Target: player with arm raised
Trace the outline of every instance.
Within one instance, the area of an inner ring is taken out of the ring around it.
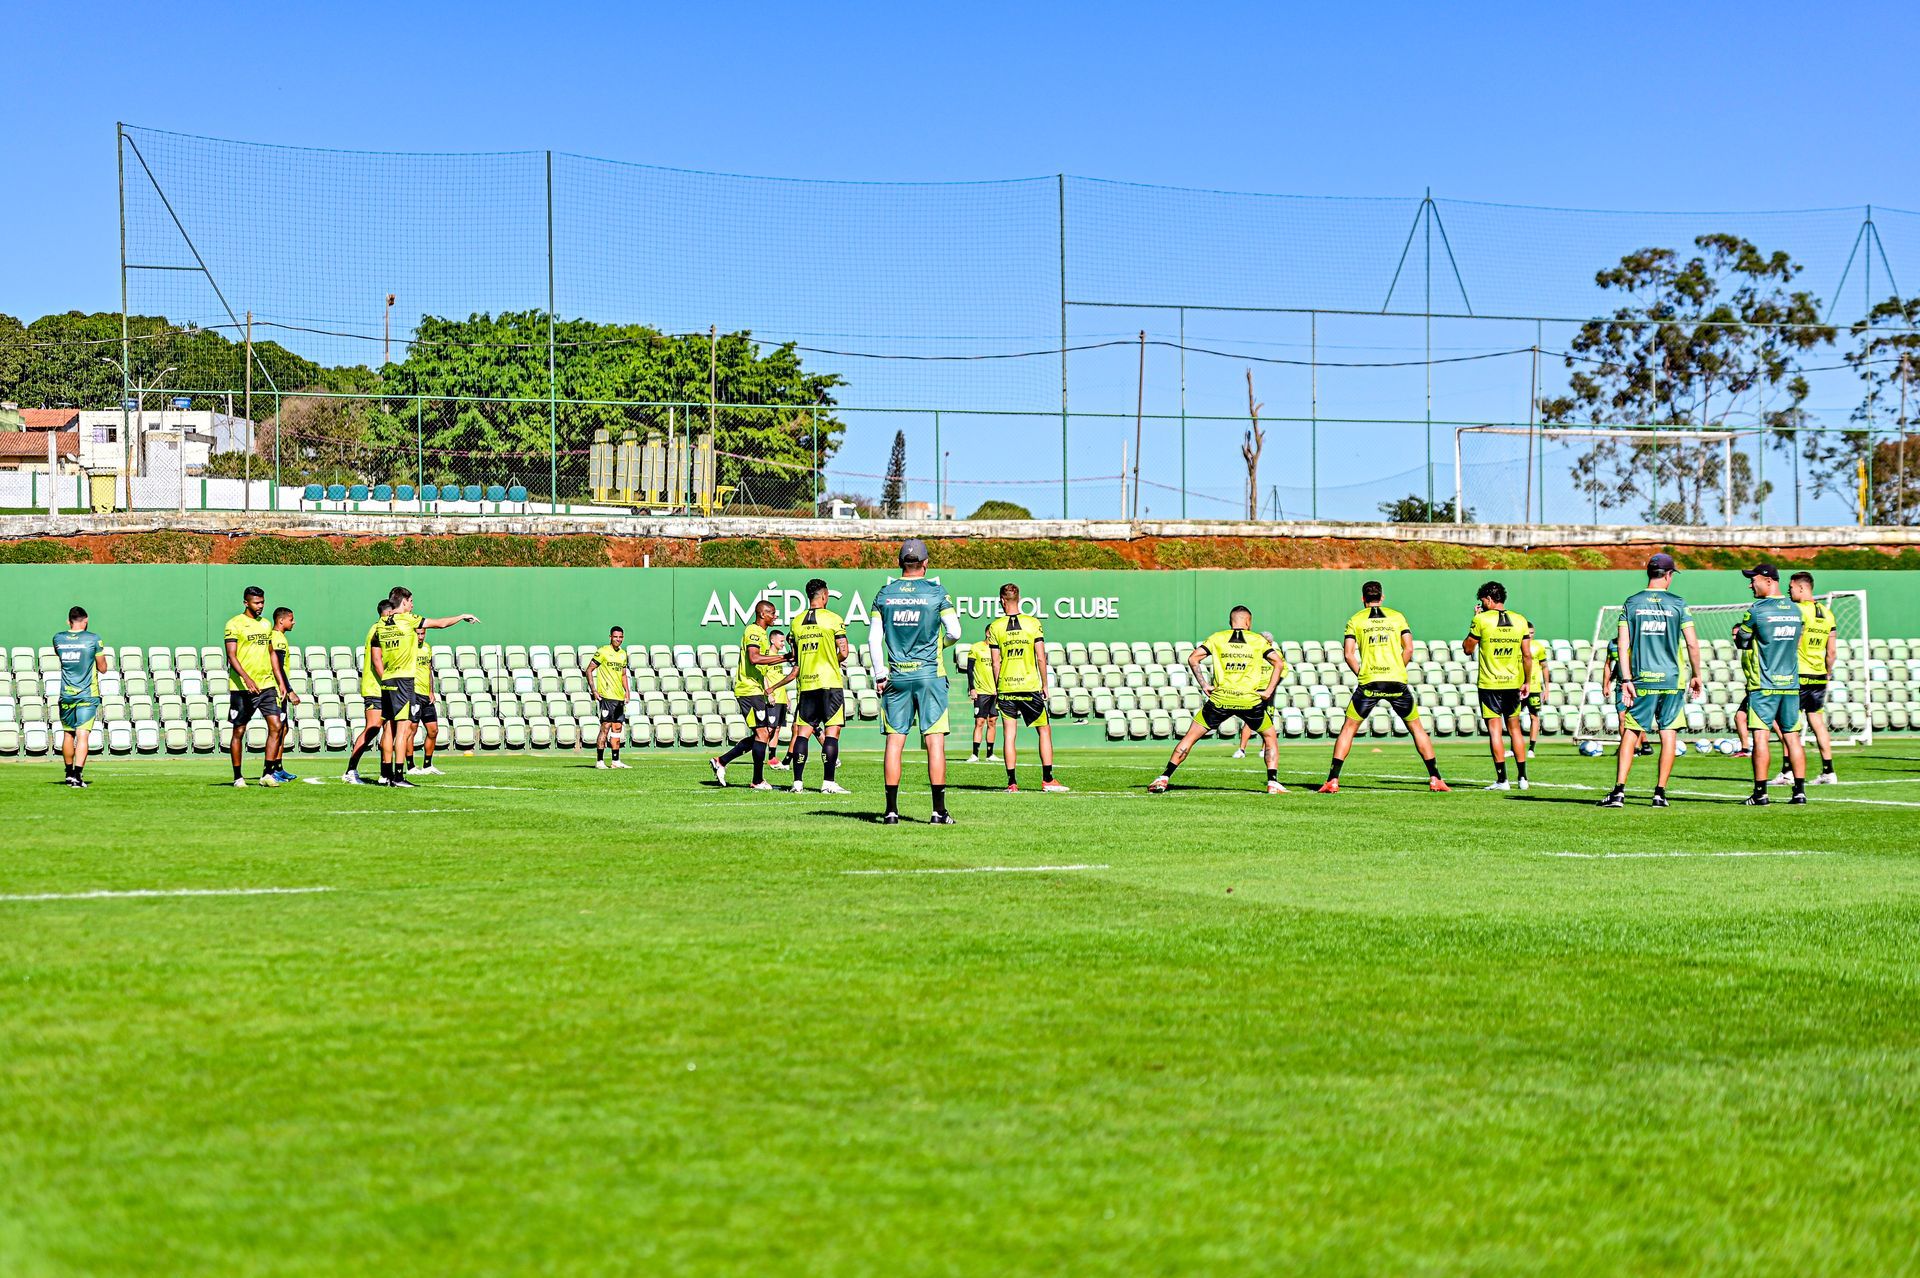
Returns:
[[[905,733],[918,725],[926,752],[932,803],[931,825],[955,824],[945,805],[945,741],[949,726],[944,648],[958,641],[960,633],[957,611],[946,589],[926,577],[928,550],[925,542],[917,538],[903,542],[899,552],[900,575],[873,596],[868,650],[882,704],[882,726],[885,733],[884,775],[886,805],[881,824],[899,825],[898,792],[901,781]]]
[[[621,737],[626,720],[626,709],[631,693],[629,669],[630,655],[624,646],[624,629],[618,625],[610,629],[608,642],[597,649],[583,668],[583,674],[591,681],[599,710],[600,726],[596,742],[596,769],[626,769],[630,766],[620,760]],[[606,754],[610,745],[612,754],[611,764],[607,763]]]
[[[803,777],[813,735],[820,736],[823,770],[822,795],[844,795],[850,793],[836,781],[839,741],[845,718],[845,663],[850,653],[844,618],[829,608],[830,593],[827,581],[815,578],[806,583],[807,608],[792,625],[798,694],[794,707],[793,772],[792,793],[803,793]]]
[[[1343,643],[1343,658],[1358,679],[1342,729],[1335,744],[1327,781],[1317,791],[1323,794],[1338,794],[1340,774],[1357,732],[1376,707],[1384,702],[1408,729],[1428,773],[1430,792],[1450,791],[1440,774],[1435,753],[1407,680],[1414,649],[1410,628],[1403,614],[1384,605],[1382,584],[1375,579],[1362,583],[1362,608],[1349,619]]]
[[[1604,808],[1624,808],[1626,787],[1637,749],[1650,733],[1659,733],[1660,749],[1653,807],[1668,807],[1666,789],[1676,752],[1677,732],[1686,697],[1702,695],[1701,666],[1698,639],[1687,603],[1671,590],[1676,564],[1670,555],[1657,552],[1646,564],[1648,587],[1626,599],[1617,631],[1621,702],[1626,708],[1620,717],[1621,734],[1615,786],[1597,805]],[[1679,662],[1682,639],[1691,669],[1688,685],[1682,688]]]
[[[65,769],[64,784],[72,788],[88,788],[82,773],[88,756],[88,733],[100,709],[99,675],[108,667],[101,638],[90,630],[87,611],[76,605],[69,609],[68,630],[54,635],[52,645],[61,668],[59,711],[64,732],[62,746]]]
[[[999,593],[1002,615],[989,624],[987,641],[999,714],[1004,721],[1003,751],[1008,780],[1007,793],[1017,792],[1016,740],[1021,723],[1033,727],[1037,736],[1045,793],[1065,793],[1069,788],[1054,779],[1052,734],[1047,708],[1047,671],[1043,628],[1039,618],[1020,613],[1021,592],[1015,583],[1004,584]]]
[[[1266,793],[1277,794],[1286,792],[1277,775],[1277,739],[1271,712],[1273,697],[1287,669],[1280,651],[1267,637],[1252,630],[1252,612],[1245,605],[1235,605],[1229,612],[1229,629],[1216,632],[1190,653],[1188,662],[1205,697],[1199,712],[1173,751],[1162,773],[1148,786],[1150,794],[1166,793],[1176,769],[1182,764],[1200,737],[1234,718],[1260,732],[1267,771]]]
[[[1733,628],[1733,642],[1741,652],[1747,692],[1741,713],[1747,717],[1752,734],[1754,789],[1742,804],[1761,807],[1771,803],[1767,792],[1770,732],[1780,730],[1793,783],[1792,804],[1805,804],[1805,763],[1798,732],[1800,697],[1799,663],[1803,623],[1799,606],[1781,595],[1777,569],[1769,562],[1744,571],[1755,601]]]
[[[347,784],[363,784],[357,773],[358,764],[366,751],[379,742],[383,737],[382,694],[379,673],[376,662],[380,624],[395,611],[392,596],[383,596],[376,603],[376,621],[369,629],[360,647],[361,665],[360,691],[366,721],[352,751],[341,781]]]
[[[1490,750],[1497,779],[1487,788],[1502,791],[1509,789],[1503,736],[1511,740],[1520,790],[1528,790],[1526,742],[1520,728],[1520,710],[1525,691],[1532,678],[1531,625],[1523,615],[1507,608],[1507,593],[1502,583],[1488,580],[1477,592],[1476,611],[1462,645],[1464,653],[1477,658],[1477,689],[1482,715],[1488,721]]]
[[[768,633],[778,617],[774,604],[763,598],[754,605],[753,618],[743,632],[733,692],[739,704],[746,734],[723,754],[708,760],[717,784],[726,787],[726,767],[742,755],[752,753],[754,767],[752,789],[770,792],[773,788],[764,776],[774,723],[768,685],[774,669],[787,663],[787,657],[774,652]]]
[[[376,626],[372,656],[381,691],[381,715],[382,785],[411,789],[415,784],[407,779],[406,770],[414,735],[414,708],[417,702],[416,681],[421,632],[466,623],[477,623],[478,618],[472,614],[427,619],[415,613],[413,594],[407,587],[395,585],[388,595],[393,607]]]

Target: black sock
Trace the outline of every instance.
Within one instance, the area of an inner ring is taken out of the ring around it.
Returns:
[[[596,744],[596,757],[597,761],[604,761],[605,755],[605,749],[604,745]]]
[[[1497,782],[1504,782],[1508,779],[1507,766],[1504,761],[1496,761],[1495,766],[1496,778]]]
[[[1430,756],[1424,758],[1423,762],[1430,777],[1437,779],[1440,775],[1436,757]],[[1335,765],[1335,776],[1338,772],[1338,763]]]
[[[238,764],[232,765],[233,777],[237,780],[242,778],[242,765]]]
[[[1665,797],[1665,787],[1657,784],[1654,790],[1654,795],[1658,797]],[[1616,787],[1617,790],[1623,790],[1625,787]]]
[[[718,758],[720,765],[724,767],[748,752],[755,743],[756,738],[748,737],[736,742]]]
[[[1517,761],[1516,764],[1518,778],[1521,780],[1527,780],[1527,763],[1524,761]]]
[[[69,778],[76,776],[78,771],[75,765],[69,763],[65,765],[65,775]]]
[[[831,782],[835,780],[839,749],[839,742],[837,737],[828,737],[823,740],[822,746],[824,781]]]
[[[620,754],[620,746],[616,742],[611,748],[612,761],[618,762]]]
[[[350,772],[356,771],[363,756],[377,738],[377,730],[370,732],[364,732],[352,751],[346,770]]]
[[[1806,782],[1804,777],[1795,777],[1793,781],[1793,793],[1797,795],[1803,794]]]
[[[1170,757],[1169,761],[1164,767],[1162,775],[1170,779],[1173,776],[1179,765],[1180,762]]]
[[[1821,764],[1821,770],[1822,774],[1832,774],[1834,770],[1832,757],[1822,757]]]
[[[751,746],[753,761],[753,783],[757,785],[764,781],[764,771],[768,750],[767,744],[756,739]]]
[[[889,784],[885,786],[886,810],[887,814],[897,814],[897,807],[899,786],[895,784]]]
[[[1329,780],[1337,780],[1341,773],[1345,760],[1337,757],[1331,760],[1329,770]],[[1432,764],[1429,760],[1429,770],[1432,771]]]
[[[802,783],[804,771],[809,751],[807,739],[801,739],[795,741],[788,759],[793,773],[793,782],[797,785]]]
[[[1277,782],[1277,769],[1273,768],[1267,768],[1267,779],[1269,783]]]
[[[987,741],[985,751],[985,757],[990,759],[993,757],[995,748],[994,742]]]
[[[1043,783],[1050,783],[1054,780],[1053,773],[1053,765],[1049,764],[1042,764]]]
[[[1008,767],[1006,771],[1008,785],[1013,786],[1017,784],[1016,768]]]
[[[946,809],[944,801],[945,785],[931,785],[932,797],[932,808],[935,813],[944,814]]]

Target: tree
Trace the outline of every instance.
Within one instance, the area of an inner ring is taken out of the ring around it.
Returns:
[[[1686,259],[1669,248],[1641,248],[1595,274],[1598,287],[1622,292],[1632,300],[1608,318],[1588,321],[1572,341],[1570,394],[1540,402],[1544,421],[1651,427],[1671,432],[1674,438],[1599,439],[1574,465],[1574,484],[1606,510],[1635,505],[1650,521],[1700,524],[1727,496],[1721,444],[1687,440],[1690,431],[1749,426],[1773,432],[1773,446],[1790,448],[1810,389],[1796,362],[1801,354],[1835,338],[1837,330],[1821,321],[1817,297],[1792,285],[1802,268],[1783,252],[1765,253],[1740,236],[1709,233],[1693,240],[1697,253]],[[1734,507],[1759,506],[1770,486],[1755,483],[1751,464],[1736,450],[1731,496]]]
[[[1455,523],[1455,503],[1453,499],[1434,503],[1430,508],[1425,496],[1415,493],[1401,499],[1380,503],[1378,508],[1387,522],[1399,524]],[[1467,508],[1459,522],[1472,523],[1474,515],[1472,508]]]
[[[1259,421],[1259,415],[1264,405],[1255,401],[1254,386],[1251,368],[1245,372],[1249,407],[1250,426],[1244,434],[1241,451],[1247,470],[1246,493],[1246,519],[1257,519],[1258,493],[1258,465],[1264,441],[1264,432]]]
[[[990,499],[983,502],[968,518],[974,520],[1031,520],[1033,516],[1028,508],[1011,502],[997,499]]]
[[[0,397],[31,407],[117,408],[122,395],[120,314],[70,312],[44,316],[25,325],[9,316],[0,316]],[[238,393],[245,382],[245,344],[215,330],[177,326],[162,316],[128,316],[129,386]],[[266,390],[276,382],[283,391],[326,389],[333,371],[284,349],[276,342],[255,340],[256,390]]]
[[[1849,417],[1860,429],[1837,431],[1809,431],[1801,445],[1814,495],[1841,494],[1849,497],[1863,523],[1908,523],[1906,493],[1907,441],[1916,406],[1909,401],[1920,364],[1920,299],[1903,300],[1896,296],[1876,305],[1849,329],[1856,346],[1844,357],[1863,382],[1862,398]],[[1880,431],[1889,429],[1895,438],[1883,441]]]
[[[1873,450],[1868,488],[1869,499],[1868,520],[1872,525],[1920,525],[1920,433],[1903,433],[1892,439],[1882,438]]]
[[[899,430],[896,435],[892,445],[882,492],[881,509],[884,517],[896,518],[900,517],[904,490],[906,463],[906,441],[904,430]]]

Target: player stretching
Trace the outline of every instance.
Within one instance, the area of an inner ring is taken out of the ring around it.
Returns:
[[[423,745],[424,753],[420,762],[416,765],[414,753],[409,750],[407,775],[445,775],[433,761],[437,742],[439,719],[433,684],[432,646],[422,637],[416,659],[415,696],[412,714],[417,729],[416,742]]]
[[[1543,708],[1546,703],[1551,684],[1545,647],[1530,633],[1529,638],[1532,655],[1532,671],[1527,687],[1524,705],[1528,715],[1527,749],[1529,754],[1537,753],[1536,745],[1540,729]]]
[[[268,623],[262,620],[265,595],[261,587],[249,586],[243,592],[243,610],[228,621],[224,630],[224,646],[229,675],[230,754],[235,788],[246,787],[242,773],[246,726],[257,712],[263,716],[267,732],[266,759],[271,759],[278,727],[278,691],[274,679]],[[278,777],[270,764],[264,764],[260,783],[270,788],[279,786]]]
[[[1836,619],[1829,607],[1814,598],[1814,580],[1811,573],[1803,571],[1791,574],[1788,593],[1802,615],[1803,626],[1798,655],[1798,665],[1800,688],[1799,709],[1811,728],[1820,754],[1821,771],[1809,784],[1829,785],[1838,783],[1833,766],[1831,735],[1824,709],[1830,675],[1835,666],[1837,649]],[[1785,767],[1773,784],[1786,784],[1791,778]]]
[[[1003,746],[1009,793],[1017,791],[1016,740],[1020,723],[1033,727],[1036,733],[1043,777],[1042,792],[1063,793],[1069,789],[1053,777],[1053,745],[1047,707],[1047,669],[1042,625],[1038,618],[1019,613],[1021,593],[1017,585],[1009,583],[1002,586],[999,597],[1003,615],[989,624],[987,635],[999,716],[1004,720]]]
[[[376,606],[377,621],[369,629],[360,647],[361,663],[360,692],[364,710],[364,725],[351,753],[341,781],[348,784],[363,784],[357,772],[358,765],[366,751],[381,740],[383,733],[382,700],[380,681],[374,662],[380,624],[394,612],[395,606],[390,595],[379,599]]]
[[[621,736],[627,717],[626,708],[631,696],[629,669],[630,654],[624,649],[624,629],[618,625],[610,629],[608,642],[597,649],[583,669],[583,673],[591,680],[598,705],[600,725],[596,746],[596,770],[629,769],[620,759]],[[610,744],[612,755],[611,764],[605,757]]]
[[[974,715],[973,748],[966,762],[970,764],[992,759],[998,726],[999,712],[993,679],[993,666],[988,642],[984,638],[965,650],[971,707]],[[985,753],[980,752],[984,737]],[[989,621],[987,629],[991,630],[993,623]]]
[[[1626,599],[1617,632],[1620,704],[1626,707],[1620,718],[1620,737],[1615,786],[1597,805],[1604,808],[1624,808],[1626,786],[1637,750],[1651,732],[1658,732],[1660,740],[1656,784],[1651,805],[1668,807],[1665,790],[1675,758],[1677,735],[1674,725],[1680,719],[1686,695],[1700,696],[1702,688],[1699,644],[1688,605],[1670,589],[1676,566],[1671,556],[1658,552],[1647,561],[1648,588]],[[1688,687],[1682,690],[1679,669],[1680,640],[1683,636],[1690,669]]]
[[[101,701],[98,676],[108,666],[101,638],[89,629],[87,611],[77,605],[70,608],[68,630],[55,635],[51,643],[61,667],[61,686],[59,708],[64,733],[62,747],[65,769],[64,784],[73,788],[88,788],[83,773],[88,753],[90,727],[99,712]]]
[[[956,609],[946,589],[926,578],[928,551],[925,541],[915,538],[902,543],[899,553],[901,577],[886,584],[872,599],[869,653],[882,703],[882,726],[886,736],[884,767],[886,807],[881,824],[899,824],[898,799],[906,731],[918,725],[926,753],[932,801],[931,824],[948,825],[955,823],[945,807],[945,742],[949,727],[944,647],[958,641],[960,632]]]
[[[1229,610],[1230,629],[1215,632],[1191,652],[1188,661],[1205,697],[1197,716],[1174,748],[1164,771],[1147,787],[1153,795],[1167,792],[1172,776],[1202,735],[1216,730],[1232,717],[1261,733],[1267,773],[1266,793],[1277,794],[1286,792],[1277,777],[1277,740],[1270,707],[1286,668],[1281,652],[1263,635],[1252,631],[1252,613],[1242,604]]]
[[[1523,615],[1506,608],[1507,592],[1500,581],[1488,581],[1478,590],[1476,612],[1463,643],[1464,654],[1477,657],[1477,690],[1482,714],[1488,725],[1490,747],[1496,779],[1487,789],[1504,791],[1509,789],[1503,734],[1511,740],[1520,790],[1528,790],[1526,740],[1520,729],[1520,709],[1525,689],[1531,684],[1533,675],[1531,625]]]
[[[827,607],[830,598],[827,582],[816,578],[806,582],[807,609],[791,626],[795,652],[798,697],[794,709],[791,793],[802,793],[804,772],[813,735],[820,736],[823,770],[821,794],[842,795],[850,793],[836,781],[841,730],[844,722],[845,684],[844,666],[850,651],[844,618]]]
[[[1799,607],[1781,595],[1777,569],[1768,562],[1742,572],[1748,578],[1755,601],[1732,629],[1733,642],[1741,652],[1747,692],[1743,710],[1753,734],[1753,791],[1742,803],[1748,806],[1768,806],[1769,734],[1777,727],[1781,734],[1793,785],[1791,804],[1805,804],[1805,762],[1798,731],[1800,696],[1799,662],[1803,623]]]
[[[1323,794],[1338,794],[1340,773],[1357,732],[1378,705],[1385,703],[1408,729],[1429,775],[1429,790],[1446,793],[1450,789],[1441,777],[1433,748],[1406,678],[1414,649],[1410,628],[1403,614],[1384,605],[1382,584],[1376,580],[1362,583],[1362,608],[1349,619],[1343,642],[1343,657],[1358,681],[1335,744],[1327,781],[1317,791]]]
[[[269,642],[273,680],[277,694],[275,707],[267,716],[268,735],[266,763],[278,782],[285,784],[299,779],[284,767],[285,744],[291,727],[290,708],[299,704],[301,699],[291,686],[287,672],[286,659],[289,648],[287,634],[293,629],[295,622],[293,609],[281,605],[273,611]]]
[[[743,632],[734,688],[747,733],[723,754],[708,761],[718,785],[727,786],[726,766],[742,755],[751,752],[754,766],[752,789],[766,791],[773,789],[764,776],[774,726],[768,680],[774,668],[786,664],[787,658],[774,652],[767,632],[776,620],[776,609],[770,601],[763,599],[755,604],[752,621]]]

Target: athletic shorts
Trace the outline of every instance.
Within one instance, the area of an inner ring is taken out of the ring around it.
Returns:
[[[971,700],[975,719],[992,719],[999,716],[998,696],[990,693],[972,693]]]
[[[1049,721],[1046,699],[1041,693],[999,693],[997,697],[999,715],[1005,718],[1016,719],[1030,727],[1048,726]]]
[[[1638,732],[1669,731],[1682,719],[1685,702],[1685,691],[1676,689],[1640,693],[1623,712],[1622,721],[1628,727]]]
[[[1539,715],[1543,709],[1543,695],[1537,692],[1527,694],[1524,704],[1529,713],[1533,715]]]
[[[422,725],[435,724],[439,721],[436,702],[431,694],[417,693],[413,713],[414,722]]]
[[[367,709],[380,710],[383,703],[381,695],[362,695],[363,708]]]
[[[1501,719],[1516,716],[1519,712],[1524,696],[1523,689],[1492,689],[1480,688],[1477,693],[1483,719]]]
[[[787,702],[774,701],[770,707],[770,711],[776,732],[785,727],[790,717],[791,707]]]
[[[1800,699],[1796,691],[1772,692],[1751,689],[1746,696],[1745,709],[1749,729],[1763,733],[1775,726],[1784,731],[1791,732],[1799,727]]]
[[[818,731],[844,725],[845,690],[841,688],[822,688],[800,691],[795,709],[796,721]]]
[[[277,688],[265,688],[256,693],[251,693],[244,690],[230,690],[229,705],[229,725],[237,728],[247,725],[256,713],[267,719],[277,718],[280,714]]]
[[[62,697],[59,704],[60,719],[63,727],[70,730],[75,730],[89,726],[97,716],[102,703],[99,697],[69,698]]]
[[[383,683],[380,701],[381,714],[386,721],[395,723],[410,721],[416,695],[410,675],[404,683]]]
[[[889,678],[886,689],[881,695],[883,731],[890,735],[903,735],[917,724],[922,736],[943,735],[950,731],[948,712],[948,683],[942,678],[904,682],[894,677]]]
[[[1828,689],[1827,682],[1809,682],[1803,679],[1800,689],[1799,708],[1803,714],[1819,713],[1824,712]]]
[[[1267,703],[1261,703],[1251,707],[1227,707],[1218,705],[1209,699],[1203,703],[1196,716],[1196,722],[1202,724],[1208,732],[1216,731],[1225,723],[1236,718],[1257,733],[1264,733],[1272,727],[1271,709]]]
[[[1377,706],[1384,703],[1404,723],[1411,723],[1419,717],[1419,709],[1407,684],[1400,682],[1375,682],[1358,685],[1353,694],[1345,716],[1351,721],[1365,721]]]
[[[599,721],[603,724],[625,724],[627,717],[626,702],[620,699],[598,698],[597,703]]]
[[[763,695],[756,695],[737,698],[743,722],[748,731],[753,732],[763,729],[771,729],[776,726],[770,699]]]

